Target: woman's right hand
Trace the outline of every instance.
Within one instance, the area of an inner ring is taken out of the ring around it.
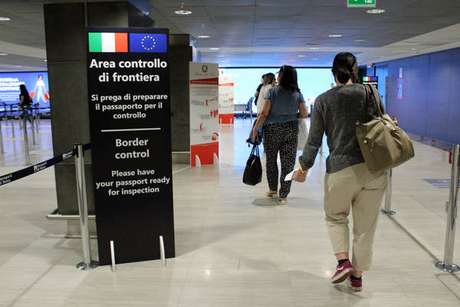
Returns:
[[[308,170],[306,171],[301,170],[303,169],[297,169],[294,173],[292,178],[293,180],[294,181],[302,183],[306,181],[307,173],[308,175]]]
[[[257,129],[253,128],[255,129],[252,129],[252,140],[254,143],[257,142],[258,138],[258,133]]]

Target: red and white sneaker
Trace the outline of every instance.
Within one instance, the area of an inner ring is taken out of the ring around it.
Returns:
[[[331,281],[333,284],[337,284],[342,282],[346,280],[351,274],[353,270],[353,267],[350,261],[347,260],[347,261],[337,266],[335,274],[331,277]]]
[[[349,285],[350,287],[353,291],[358,292],[362,291],[362,277],[360,278],[355,278],[351,275],[349,279]]]

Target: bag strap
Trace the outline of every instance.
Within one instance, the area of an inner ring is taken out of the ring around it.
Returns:
[[[366,93],[366,99],[369,101],[371,94],[373,97],[373,101],[377,111],[378,117],[383,117],[384,113],[381,107],[381,100],[379,95],[375,88],[371,85],[367,84],[368,85],[364,85]],[[369,103],[366,104],[369,105]]]
[[[259,146],[254,144],[251,152],[251,155],[254,155],[259,157]]]
[[[259,150],[259,145],[256,145],[256,153],[257,157],[260,157]]]

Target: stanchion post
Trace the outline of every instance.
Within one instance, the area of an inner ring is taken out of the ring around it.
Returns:
[[[35,119],[36,125],[36,129],[38,133],[39,131],[41,118],[40,109],[38,109],[38,111],[36,113],[36,121]]]
[[[159,236],[160,252],[160,257],[163,265],[165,266],[167,265],[166,260],[165,254],[164,241],[163,236]]]
[[[32,141],[33,145],[36,145],[36,141],[35,128],[35,124],[34,117],[32,114],[30,117],[31,121],[31,125],[32,137]]]
[[[4,152],[3,134],[2,126],[3,118],[1,118],[0,121],[0,153],[3,154]]]
[[[387,186],[385,192],[385,202],[384,207],[382,210],[383,213],[390,216],[395,214],[397,213],[393,210],[392,209],[392,180],[393,176],[392,169],[388,169],[386,173],[387,181]]]
[[[86,188],[85,167],[84,150],[82,144],[78,144],[74,146],[75,154],[75,168],[76,172],[77,194],[78,205],[79,209],[81,234],[83,255],[83,261],[77,264],[77,268],[80,270],[88,270],[96,267],[97,263],[91,260],[91,251],[89,229],[88,220],[88,212],[87,197]]]
[[[111,262],[111,266],[112,272],[115,272],[116,270],[116,264],[115,249],[115,245],[113,240],[110,241],[110,246]]]
[[[444,253],[444,257],[443,261],[437,262],[436,267],[445,272],[454,273],[460,271],[460,267],[453,263],[455,243],[456,224],[457,214],[458,189],[459,177],[459,171],[460,163],[459,165],[460,155],[460,145],[453,145],[452,154],[452,164],[450,188],[449,199],[447,214],[447,220],[445,244]]]
[[[10,122],[11,130],[11,134],[12,138],[15,138],[15,123],[16,121],[14,117],[12,115]]]
[[[31,164],[30,154],[29,149],[29,143],[27,129],[27,119],[25,114],[23,112],[23,119],[22,121],[23,125],[22,125],[24,141],[24,152],[26,160],[26,164],[28,165]]]

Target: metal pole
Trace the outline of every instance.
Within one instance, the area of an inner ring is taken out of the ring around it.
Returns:
[[[115,250],[114,241],[111,240],[110,243],[111,260],[111,266],[112,272],[115,272],[116,270],[116,265]]]
[[[85,165],[84,152],[83,145],[77,144],[74,148],[76,152],[75,161],[76,178],[77,190],[77,198],[79,210],[80,220],[80,226],[82,242],[83,257],[83,261],[77,264],[77,268],[80,270],[88,270],[96,267],[98,263],[91,261],[91,251],[89,230],[88,221],[88,212],[87,197],[86,188],[85,169]]]
[[[3,154],[4,152],[3,134],[2,127],[3,118],[1,119],[0,120],[0,153]]]
[[[15,124],[16,120],[15,117],[12,116],[10,120],[11,129],[12,133],[11,133],[13,140],[15,137]]]
[[[33,113],[30,117],[31,121],[32,138],[33,145],[36,145],[36,141],[35,128],[35,123]]]
[[[22,120],[23,125],[22,125],[24,141],[24,151],[26,159],[26,163],[27,165],[31,164],[30,154],[29,149],[29,145],[27,129],[27,119],[24,113],[23,114],[23,122]]]
[[[446,233],[444,253],[444,261],[436,263],[436,267],[446,272],[453,273],[460,271],[460,267],[453,263],[455,243],[456,222],[457,216],[458,187],[459,179],[459,171],[460,163],[459,165],[460,153],[460,145],[454,145],[452,151],[453,156],[452,159],[452,164],[451,177],[449,198],[448,215],[447,220]]]
[[[163,236],[159,236],[160,250],[160,257],[164,266],[166,266],[166,259],[165,254],[164,243]]]
[[[37,132],[39,132],[41,119],[40,109],[39,108],[37,113],[36,111],[36,126]]]
[[[392,209],[392,169],[388,169],[386,173],[387,179],[387,185],[385,193],[385,202],[384,209],[381,210],[384,214],[389,215],[393,215],[397,213]]]

